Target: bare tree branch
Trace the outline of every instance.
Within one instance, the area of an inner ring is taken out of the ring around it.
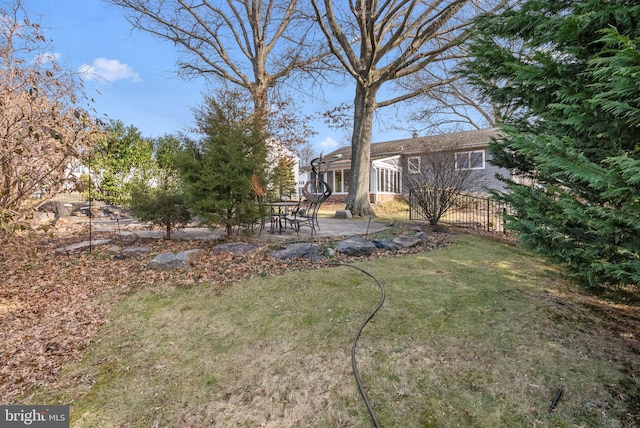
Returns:
[[[171,42],[178,46],[182,55],[178,65],[181,75],[187,78],[195,76],[213,77],[240,87],[251,94],[256,114],[265,117],[268,113],[270,92],[294,73],[314,73],[313,65],[322,59],[329,51],[314,39],[315,33],[309,30],[311,23],[300,10],[300,1],[294,0],[108,0],[113,4],[119,6],[128,14],[127,18],[134,28]]]

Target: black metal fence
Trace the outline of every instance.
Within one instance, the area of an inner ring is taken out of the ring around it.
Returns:
[[[491,198],[458,193],[455,197],[455,201],[453,205],[440,219],[439,223],[459,227],[469,228],[497,234],[509,234],[504,227],[504,218],[505,214],[512,213],[510,207]],[[428,220],[422,209],[417,203],[412,193],[409,194],[409,218],[412,220]]]

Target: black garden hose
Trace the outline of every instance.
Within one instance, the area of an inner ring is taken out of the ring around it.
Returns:
[[[370,415],[373,423],[376,428],[379,428],[380,426],[372,406],[368,399],[367,395],[362,383],[357,366],[356,359],[356,349],[358,340],[364,328],[382,306],[385,300],[385,290],[383,285],[377,278],[367,271],[354,265],[341,263],[331,264],[332,266],[346,266],[357,270],[365,274],[370,277],[375,281],[381,292],[381,297],[380,301],[376,307],[361,324],[355,336],[351,350],[351,359],[354,376],[361,396]]]

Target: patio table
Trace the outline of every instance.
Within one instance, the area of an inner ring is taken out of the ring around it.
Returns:
[[[270,208],[271,212],[271,233],[275,233],[275,229],[277,228],[279,233],[282,233],[283,226],[282,225],[282,219],[288,212],[289,208],[295,207],[298,203],[297,201],[280,201],[276,202],[271,202],[264,204]]]

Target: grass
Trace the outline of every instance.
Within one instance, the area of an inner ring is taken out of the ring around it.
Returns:
[[[379,259],[357,264],[379,278],[386,288],[387,301],[361,336],[357,352],[359,372],[382,427],[524,426],[561,427],[621,427],[639,424],[640,388],[638,356],[626,340],[638,332],[617,330],[606,317],[569,297],[571,285],[564,282],[560,273],[524,251],[485,239],[462,235],[445,249],[417,255]],[[358,271],[342,266],[250,280],[222,289],[205,285],[189,288],[166,284],[137,291],[113,307],[109,322],[81,360],[67,367],[57,391],[39,391],[30,401],[71,404],[73,427],[166,427],[251,426],[368,427],[372,424],[358,393],[351,369],[350,348],[356,329],[380,299],[374,282]],[[548,414],[549,403],[560,386],[565,392],[554,413]]]
[[[385,222],[404,221],[408,220],[409,205],[406,202],[398,200],[400,201],[391,201],[383,203],[375,204],[372,207],[375,213],[377,221]],[[345,203],[323,203],[318,212],[318,217],[334,217],[336,210],[341,210],[345,208]]]

